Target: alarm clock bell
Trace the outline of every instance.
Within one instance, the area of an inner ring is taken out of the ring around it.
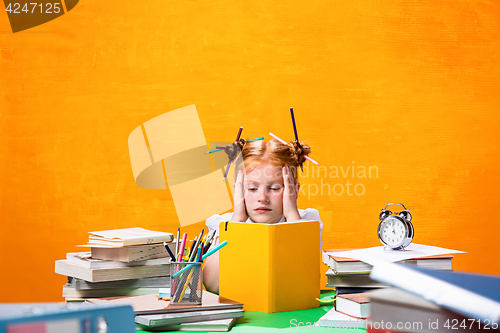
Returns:
[[[383,245],[394,250],[403,250],[412,242],[414,234],[414,229],[411,222],[412,217],[408,209],[403,204],[397,203],[389,203],[382,211],[379,216],[380,221],[378,228],[378,237]],[[387,209],[387,207],[392,205],[398,205],[402,206],[404,210],[397,212],[392,212]]]

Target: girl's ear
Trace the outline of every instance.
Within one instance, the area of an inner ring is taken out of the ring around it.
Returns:
[[[300,188],[300,183],[296,183],[298,184],[295,184],[295,188],[297,197],[298,197]]]

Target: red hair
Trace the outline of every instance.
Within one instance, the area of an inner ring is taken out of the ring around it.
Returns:
[[[258,165],[267,163],[279,167],[286,165],[292,168],[294,175],[294,182],[298,184],[297,167],[306,161],[304,155],[308,155],[311,151],[311,147],[301,142],[296,141],[285,144],[273,139],[267,142],[263,140],[248,142],[241,140],[237,143],[241,150],[243,162],[236,166],[235,172],[237,172],[244,167],[246,172],[249,172],[256,168]]]

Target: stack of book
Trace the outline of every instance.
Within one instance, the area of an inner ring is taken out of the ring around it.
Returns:
[[[326,287],[336,287],[337,294],[356,293],[368,291],[376,288],[387,287],[384,283],[371,279],[369,275],[373,265],[355,259],[333,255],[330,253],[351,250],[352,249],[327,249],[322,252],[323,259],[323,263],[327,265],[329,269],[326,273],[328,280]],[[439,270],[452,270],[451,263],[453,255],[446,254],[444,255],[438,255],[409,259],[404,261],[404,264],[408,265]]]
[[[160,288],[170,286],[170,256],[163,242],[172,250],[175,245],[173,241],[174,237],[171,233],[152,231],[141,228],[129,228],[94,232],[90,233],[88,245],[92,248],[90,252],[81,252],[67,253],[65,260],[56,260],[55,265],[55,272],[68,277],[68,281],[63,287],[63,297],[68,301],[83,301],[88,298],[157,294]]]
[[[367,326],[368,332],[432,332],[445,331],[482,332],[486,330],[494,330],[499,328],[500,310],[500,276],[487,275],[458,272],[445,272],[395,264],[383,263],[375,266],[371,274],[373,279],[386,283],[395,288],[387,288],[370,293],[371,313]]]
[[[202,305],[171,305],[170,302],[160,299],[155,295],[149,295],[125,297],[119,297],[95,299],[87,299],[86,303],[101,305],[122,305],[127,304],[132,306],[136,315],[135,320],[138,329],[144,330],[175,331],[179,330],[184,331],[229,331],[237,319],[243,316],[244,312],[242,308],[243,304],[225,298],[203,290],[202,301]]]
[[[369,293],[378,289],[389,287],[386,283],[371,278],[370,273],[372,269],[371,264],[355,259],[332,254],[353,249],[328,249],[322,251],[323,263],[327,265],[329,269],[326,273],[328,280],[326,287],[334,287],[336,290],[336,298],[335,307],[319,320],[318,325],[335,328],[353,328],[366,327],[367,321],[371,307]],[[417,267],[423,267],[438,270],[451,270],[451,265],[452,255],[446,254],[407,259],[401,262],[406,265]]]
[[[86,303],[101,305],[120,305],[127,304],[133,307],[135,314],[135,321],[139,330],[156,331],[226,331],[230,329],[238,318],[243,316],[242,303],[235,302],[223,297],[202,290],[201,281],[193,272],[201,273],[199,269],[203,260],[227,245],[227,240],[210,249],[215,234],[203,236],[203,229],[188,246],[187,233],[184,233],[180,242],[180,229],[178,229],[174,250],[168,251],[171,259],[178,259],[172,264],[172,272],[164,271],[164,275],[173,274],[170,278],[171,287],[159,288],[158,292],[145,295],[113,297],[87,298]],[[152,266],[156,266],[155,261],[160,259],[148,259]],[[199,263],[198,267],[194,268],[194,262]]]

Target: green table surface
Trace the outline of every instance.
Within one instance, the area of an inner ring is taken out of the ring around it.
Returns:
[[[324,332],[325,330],[339,332],[348,331],[352,332],[353,330],[360,331],[366,331],[363,329],[339,329],[316,327],[310,327],[333,307],[332,305],[322,305],[317,308],[277,313],[266,313],[245,311],[243,318],[239,318],[233,327],[230,332],[240,333],[261,332],[297,332],[298,330],[306,332]],[[329,290],[321,291],[321,298],[324,299],[335,295],[335,291]],[[138,330],[137,332],[147,332]],[[299,323],[302,323],[299,328]]]

